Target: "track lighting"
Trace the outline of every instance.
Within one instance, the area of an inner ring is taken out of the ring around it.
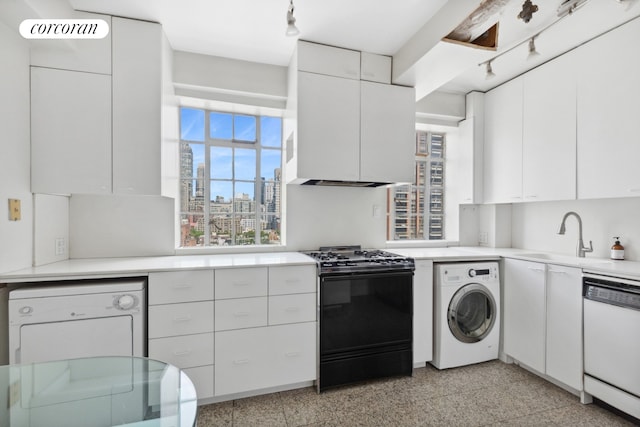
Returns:
[[[287,13],[287,23],[286,36],[291,36],[291,37],[299,35],[300,33],[299,29],[295,26],[296,19],[293,14],[294,14],[294,9],[293,0],[290,0],[290,4]]]

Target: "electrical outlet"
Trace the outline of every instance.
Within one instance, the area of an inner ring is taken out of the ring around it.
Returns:
[[[373,219],[374,218],[380,218],[381,216],[381,210],[379,205],[373,205],[372,212]]]
[[[478,241],[480,245],[484,245],[488,244],[488,232],[479,232],[478,239]]]
[[[66,242],[65,238],[56,238],[55,241],[55,255],[64,255],[66,251]]]

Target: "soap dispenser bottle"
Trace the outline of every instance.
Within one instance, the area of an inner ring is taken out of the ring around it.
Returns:
[[[624,248],[620,243],[619,237],[614,237],[615,241],[613,246],[611,248],[611,259],[616,260],[624,260]]]

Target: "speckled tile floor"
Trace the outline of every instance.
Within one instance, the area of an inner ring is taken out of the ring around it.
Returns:
[[[431,366],[415,369],[413,377],[392,378],[331,390],[318,395],[312,387],[208,405],[199,407],[198,427],[243,426],[308,426],[321,427],[344,426],[595,426],[633,426],[634,424],[596,405],[581,405],[578,398],[517,366],[492,361],[475,365],[439,371]]]

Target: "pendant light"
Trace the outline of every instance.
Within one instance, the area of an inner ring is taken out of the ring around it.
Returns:
[[[296,20],[294,16],[294,9],[293,0],[290,0],[290,4],[287,13],[287,23],[286,36],[293,37],[299,35],[300,33],[299,29],[295,25]]]

